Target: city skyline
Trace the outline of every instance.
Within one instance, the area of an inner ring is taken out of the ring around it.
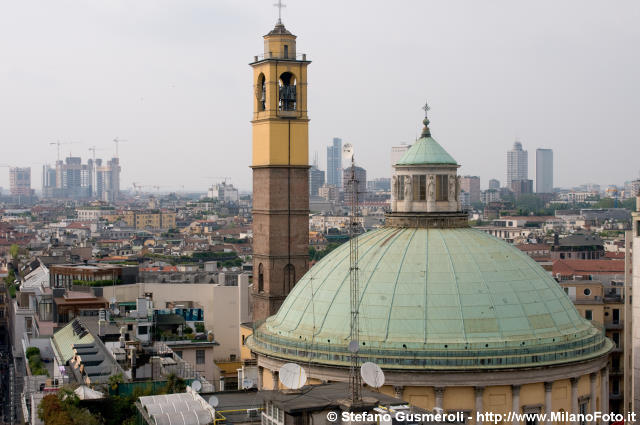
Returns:
[[[283,21],[295,34],[299,28],[308,28],[299,40],[303,52],[311,52],[313,83],[308,89],[314,108],[310,132],[310,152],[324,152],[333,136],[355,146],[359,165],[371,171],[371,178],[387,177],[389,149],[403,142],[412,143],[419,130],[420,105],[429,98],[434,139],[446,144],[463,165],[460,173],[480,176],[484,186],[492,178],[505,179],[490,158],[503,158],[516,136],[530,151],[543,146],[554,150],[556,186],[569,187],[585,183],[618,184],[639,177],[633,160],[639,152],[630,129],[639,104],[640,86],[634,77],[640,69],[637,57],[618,52],[630,52],[640,39],[640,32],[633,23],[640,15],[639,5],[629,1],[606,6],[595,2],[570,2],[546,15],[544,7],[503,3],[491,9],[468,2],[459,5],[410,3],[401,8],[383,8],[383,3],[352,3],[340,6],[342,14],[331,13],[334,3],[292,3],[284,10]],[[247,90],[247,51],[259,54],[263,46],[251,36],[256,28],[265,34],[275,21],[276,12],[270,5],[244,1],[210,4],[194,0],[159,6],[144,0],[133,7],[122,1],[105,4],[12,4],[3,6],[0,32],[6,59],[0,67],[0,111],[5,121],[0,129],[4,149],[2,163],[32,169],[32,187],[40,191],[42,165],[55,163],[54,140],[80,142],[63,149],[86,160],[93,144],[112,157],[114,136],[128,140],[119,147],[123,171],[121,189],[130,189],[132,183],[155,184],[171,190],[206,190],[216,176],[229,176],[242,191],[250,190],[250,114]],[[394,61],[380,61],[380,46],[406,61],[402,84],[396,83]],[[392,46],[377,29],[381,22],[396,24],[397,37]],[[619,158],[615,167],[601,167],[600,158],[623,149],[627,154]],[[346,94],[338,105],[327,95],[334,89]],[[9,188],[8,173],[0,173],[0,187]],[[427,37],[415,37],[415,29],[425,25]],[[400,92],[405,100],[399,105],[394,100]],[[326,31],[327,20],[338,30]],[[620,46],[616,53],[608,50],[608,45]],[[228,36],[235,38],[233,46],[226,42]],[[392,89],[380,90],[381,81]],[[601,58],[594,66],[593,54]]]

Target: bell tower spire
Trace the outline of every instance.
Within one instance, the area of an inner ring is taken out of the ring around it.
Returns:
[[[273,30],[264,36],[264,54],[256,57],[250,65],[253,69],[254,106],[252,123],[253,143],[252,163],[253,175],[253,265],[254,277],[252,295],[253,321],[261,320],[275,314],[297,281],[308,270],[308,222],[309,206],[308,173],[309,166],[308,153],[307,72],[309,62],[304,54],[299,56],[296,52],[296,37],[283,26],[281,19],[281,10],[284,6],[280,0],[275,5],[279,10],[278,20]]]

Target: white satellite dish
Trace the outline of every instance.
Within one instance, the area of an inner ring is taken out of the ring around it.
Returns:
[[[198,392],[202,389],[202,385],[200,381],[199,380],[195,380],[191,383],[191,387],[194,391]]]
[[[219,401],[217,397],[215,396],[211,396],[208,400],[208,402],[211,406],[215,408],[216,407],[219,405]]]
[[[114,315],[118,316],[120,313],[120,312],[119,308],[115,308],[113,312],[114,314]]]
[[[342,154],[344,160],[352,161],[351,160],[354,154],[354,150],[353,146],[349,143],[347,143],[343,145],[343,149]]]
[[[246,378],[243,380],[242,387],[244,389],[249,389],[254,387],[254,382],[252,379]]]
[[[289,389],[298,389],[304,386],[307,379],[306,374],[303,368],[297,364],[293,363],[287,363],[282,366],[279,370],[279,380],[282,384],[284,386]]]
[[[378,365],[374,363],[370,362],[365,362],[361,367],[360,373],[363,380],[366,384],[374,388],[378,388],[384,385],[385,379],[384,373]]]
[[[359,345],[358,341],[352,340],[348,345],[348,349],[350,352],[355,354],[356,353],[359,351]]]

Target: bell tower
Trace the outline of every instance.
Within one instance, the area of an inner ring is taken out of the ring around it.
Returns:
[[[251,64],[253,69],[254,101],[252,126],[253,150],[252,158],[253,180],[253,283],[252,298],[253,320],[258,321],[275,314],[292,288],[308,269],[308,222],[309,218],[308,163],[307,68],[310,62],[305,55],[296,53],[296,36],[289,32],[279,19],[274,29],[264,36],[264,55],[256,56]]]

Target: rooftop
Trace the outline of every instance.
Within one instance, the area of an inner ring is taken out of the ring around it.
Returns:
[[[387,368],[434,369],[496,368],[561,363],[599,356],[608,351],[610,344],[598,329],[581,317],[568,297],[551,276],[526,254],[483,232],[468,228],[407,228],[385,227],[359,236],[360,316],[361,357],[378,363]],[[349,365],[348,343],[350,339],[349,268],[349,244],[344,244],[322,259],[299,281],[276,314],[258,326],[249,342],[253,351],[293,360]]]
[[[563,260],[555,260],[553,264],[553,273],[554,275],[558,273],[565,275],[587,273],[624,273],[624,261],[606,259],[604,260],[579,260],[565,259]]]

